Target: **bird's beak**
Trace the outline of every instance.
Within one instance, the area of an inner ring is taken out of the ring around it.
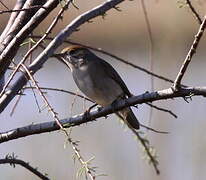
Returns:
[[[60,53],[58,54],[54,54],[54,58],[55,56],[59,61],[63,63],[71,70],[70,63],[70,58],[67,59],[69,59],[69,63],[68,60],[65,59],[65,53]]]

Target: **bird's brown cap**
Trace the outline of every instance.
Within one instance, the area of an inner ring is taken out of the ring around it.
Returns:
[[[73,50],[82,49],[86,49],[82,46],[78,45],[74,45],[67,47],[62,50],[61,53],[69,52]]]

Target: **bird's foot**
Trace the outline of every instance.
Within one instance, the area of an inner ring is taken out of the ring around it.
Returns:
[[[89,119],[90,113],[90,112],[93,108],[97,106],[97,104],[95,104],[93,105],[86,110],[83,115],[83,119],[85,120]]]

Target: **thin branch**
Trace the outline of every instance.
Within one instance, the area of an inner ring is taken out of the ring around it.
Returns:
[[[57,88],[42,87],[40,87],[40,89],[45,90],[47,90],[54,91],[67,93],[72,95],[77,96],[86,100],[90,102],[95,103],[95,102],[88,98],[82,95],[75,93],[71,91],[66,90]],[[28,87],[23,87],[23,89],[35,89],[35,87],[30,87],[26,86]]]
[[[161,108],[150,103],[145,103],[148,105],[153,108],[161,111],[166,112],[170,114],[175,118],[177,118],[177,115],[170,110],[163,108]]]
[[[199,14],[197,12],[190,1],[191,0],[186,0],[186,2],[188,5],[194,16],[197,20],[200,25],[202,22],[202,21]]]
[[[28,8],[16,9],[4,11],[0,11],[0,14],[9,13],[17,12],[26,11],[33,9],[45,8],[43,6],[35,5],[37,6],[32,6]]]
[[[0,0],[0,4],[2,4],[2,6],[3,6],[7,9],[9,9],[4,3]]]
[[[38,172],[37,168],[35,168],[30,165],[24,161],[20,159],[18,159],[12,155],[11,157],[11,155],[7,155],[5,159],[0,159],[0,164],[9,164],[14,167],[15,167],[16,164],[21,166],[25,168],[40,178],[40,179],[45,180],[49,180],[49,178],[45,175],[43,175],[39,170]]]
[[[148,32],[149,40],[149,55],[150,67],[150,71],[153,72],[154,70],[154,62],[153,58],[154,48],[154,44],[152,32],[151,26],[150,24],[148,15],[146,7],[145,2],[144,0],[141,0],[141,3],[145,19],[146,24],[146,28]],[[153,108],[150,108],[149,119],[148,124],[150,125],[152,120]],[[151,91],[154,91],[154,76],[151,76]]]
[[[195,36],[194,40],[190,49],[184,61],[176,78],[174,83],[173,88],[175,91],[179,89],[180,87],[181,81],[186,71],[188,66],[191,61],[192,58],[195,53],[201,38],[205,29],[206,25],[206,16],[205,16],[202,22],[202,24],[201,24],[197,33]]]
[[[84,47],[95,51],[111,57],[123,63],[139,70],[148,74],[157,78],[165,81],[170,83],[174,83],[174,81],[168,78],[154,73],[140,66],[134,64],[122,58],[118,57],[118,56],[111,53],[107,51],[101,49],[79,43],[69,40],[65,40],[64,43],[68,43],[74,45],[79,45]],[[38,35],[33,35],[28,37],[34,38],[38,38],[38,39],[42,37]],[[45,38],[48,40],[52,40],[55,38],[50,37]],[[56,57],[55,54],[52,56]],[[187,87],[183,85],[181,85],[184,87]]]

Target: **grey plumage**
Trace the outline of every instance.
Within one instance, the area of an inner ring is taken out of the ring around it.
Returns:
[[[110,64],[103,60],[87,49],[80,46],[72,46],[62,51],[63,56],[63,60],[71,70],[74,80],[79,89],[89,98],[94,101],[98,104],[102,106],[106,106],[112,104],[115,100],[127,98],[132,96],[130,92],[124,82],[114,68]],[[127,123],[136,129],[139,129],[139,124],[137,119],[132,111],[130,107],[129,107],[115,113],[120,117]]]

